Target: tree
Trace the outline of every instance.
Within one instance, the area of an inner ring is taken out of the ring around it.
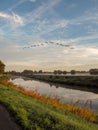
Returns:
[[[33,71],[31,70],[25,70],[21,73],[24,75],[33,75]]]
[[[71,70],[70,72],[71,74],[75,74],[77,72],[75,70]]]
[[[57,70],[53,70],[55,71],[53,72],[55,75],[58,74]]]
[[[61,73],[66,74],[67,74],[67,71],[64,71]]]
[[[62,74],[62,71],[60,70],[58,70],[58,74]]]
[[[4,72],[5,68],[5,64],[1,61],[0,62],[0,74],[2,74]]]
[[[98,74],[98,69],[90,69],[89,72],[91,74],[96,74],[94,75]]]
[[[54,74],[62,74],[62,71],[60,70],[54,70]]]
[[[40,69],[38,73],[43,73],[42,69],[41,71]]]

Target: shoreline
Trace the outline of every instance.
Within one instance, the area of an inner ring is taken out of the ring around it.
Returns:
[[[93,94],[98,94],[98,93],[96,93],[96,90],[90,88],[77,86],[72,87],[74,86],[68,86],[70,85],[66,86],[68,85],[64,86],[65,85],[57,83],[53,83],[46,81],[44,81],[36,79],[29,78],[21,76],[22,77],[18,77],[15,79],[20,78],[22,78],[24,81],[24,83],[22,84],[21,83],[19,84],[23,85],[22,87],[24,88],[24,85],[23,84],[24,84],[26,79],[26,82],[28,80],[32,81],[33,80],[39,82],[46,83],[50,85],[51,87],[52,85],[55,86],[57,89],[58,87],[71,89],[76,90],[80,90],[86,92],[90,92],[95,93]],[[71,104],[75,104],[78,100],[78,105],[81,107],[85,106],[85,102],[87,105],[86,106],[87,108],[91,108],[92,110],[96,112],[97,111],[98,113],[97,109],[98,111],[98,105],[95,100],[93,103],[93,99],[89,99],[85,100],[78,99],[75,101],[74,99],[74,102],[71,98],[71,100],[64,100],[63,98],[63,100],[59,97],[62,97],[62,95],[59,95],[57,94],[59,98],[60,101],[64,103],[66,103],[66,102],[70,104],[73,103]],[[25,88],[26,89],[30,91],[32,91],[32,89],[28,87],[29,88]],[[13,80],[12,83],[14,83]],[[38,85],[37,83],[36,86]],[[32,86],[31,84],[30,86]],[[43,87],[42,89],[44,89]],[[47,92],[46,94],[48,94]],[[17,83],[16,84],[17,86]]]
[[[78,90],[88,91],[93,92],[97,94],[98,94],[98,82],[97,84],[98,80],[98,77],[94,76],[96,77],[84,76],[86,77],[80,76],[66,76],[62,77],[64,76],[60,76],[54,75],[55,76],[49,75],[30,75],[32,76],[28,75],[21,75],[17,77],[23,77],[32,79],[44,82],[51,84],[60,85],[58,84],[62,85],[63,88],[65,88],[64,86],[65,84],[67,88],[72,88]]]

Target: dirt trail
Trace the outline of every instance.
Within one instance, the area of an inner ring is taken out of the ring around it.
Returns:
[[[3,107],[0,103],[0,130],[21,130],[19,126],[13,121],[8,112],[5,108],[6,107]]]

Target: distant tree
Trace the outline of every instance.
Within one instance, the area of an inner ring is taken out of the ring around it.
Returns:
[[[44,71],[40,70],[39,69],[39,73],[42,73]]]
[[[0,62],[0,74],[2,74],[4,72],[5,68],[5,64],[1,61]]]
[[[16,75],[16,71],[14,70],[12,70],[11,72],[10,70],[10,74],[15,75]]]
[[[61,73],[66,74],[67,74],[67,71],[64,71]]]
[[[94,74],[94,75],[98,74],[98,69],[90,69],[89,72],[90,74]]]
[[[54,74],[61,74],[64,73],[60,70],[54,70]]]
[[[21,72],[18,72],[14,70],[11,71],[6,73],[8,73],[8,74],[20,76],[21,74]]]
[[[58,74],[62,74],[62,71],[60,70],[58,70]]]
[[[54,74],[58,74],[57,70],[54,70],[53,74],[54,72]]]
[[[76,73],[87,73],[87,71],[76,71]]]
[[[72,74],[76,74],[76,71],[75,70],[71,70],[70,73]]]
[[[35,70],[34,73],[35,74],[39,73]]]
[[[33,73],[33,71],[31,70],[25,70],[21,73],[24,75],[32,75]]]

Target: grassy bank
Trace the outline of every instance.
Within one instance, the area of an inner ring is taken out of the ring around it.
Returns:
[[[98,76],[69,76],[55,75],[27,75],[27,77],[28,77],[44,81],[53,83],[57,83],[65,85],[66,84],[67,85],[74,86],[72,87],[80,86],[80,88],[83,88],[87,90],[88,92],[89,90],[90,89],[95,92],[98,93]]]
[[[72,107],[68,105],[60,103],[57,99],[50,99],[46,97],[39,95],[36,91],[31,93],[32,92],[27,91],[16,86],[10,83],[3,81],[4,82],[0,82],[0,102],[2,102],[8,109],[15,118],[18,123],[22,126],[22,129],[27,130],[96,130],[98,129],[97,118],[92,111],[87,111],[74,106],[75,107]],[[82,115],[84,117],[79,117]],[[97,123],[94,123],[95,122]]]

